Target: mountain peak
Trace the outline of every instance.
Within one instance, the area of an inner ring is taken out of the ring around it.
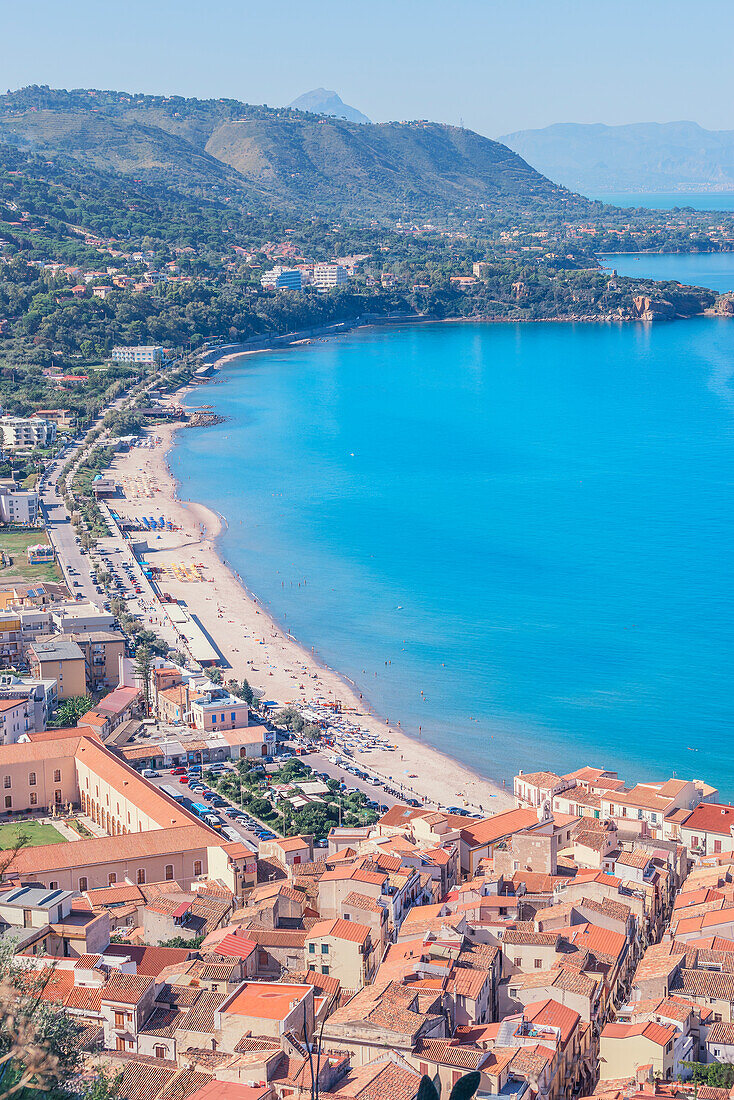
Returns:
[[[314,114],[322,114],[362,124],[368,124],[371,120],[357,109],[343,102],[341,98],[335,91],[322,88],[317,88],[303,94],[291,102],[288,106]]]

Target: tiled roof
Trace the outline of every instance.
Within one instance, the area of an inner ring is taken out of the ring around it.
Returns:
[[[322,921],[314,925],[306,937],[307,940],[321,939],[331,937],[360,944],[364,944],[370,935],[369,927],[360,923],[340,918]]]
[[[227,994],[212,991],[202,990],[194,1003],[185,1013],[180,1022],[180,1029],[210,1033],[214,1031],[214,1011],[219,1008],[226,998]]]
[[[685,822],[685,828],[694,832],[724,835],[728,838],[731,834],[730,829],[734,821],[734,806],[722,804],[706,803],[700,803],[692,812]]]
[[[601,1035],[602,1039],[623,1039],[638,1037],[643,1037],[663,1048],[677,1035],[677,1029],[674,1024],[664,1025],[659,1024],[654,1021],[648,1021],[634,1024],[608,1023],[604,1028]]]
[[[115,972],[110,977],[103,991],[102,1000],[116,1003],[137,1004],[153,983],[153,979],[150,975],[136,974],[124,974],[120,972]]]
[[[381,906],[372,898],[352,890],[343,900],[342,905],[367,911],[380,914],[383,911]]]
[[[463,968],[459,967],[453,971],[450,981],[450,988],[453,988],[455,995],[467,997],[473,999],[477,999],[486,985],[490,982],[491,976],[490,972],[478,969]]]
[[[535,945],[554,946],[558,941],[560,934],[559,932],[549,932],[549,933],[530,931],[519,931],[509,927],[502,937],[502,943],[508,945]]]
[[[671,989],[681,990],[684,994],[694,997],[702,996],[722,1000],[734,1001],[734,974],[707,970],[682,969],[671,984]]]
[[[557,785],[562,782],[561,777],[554,773],[547,771],[538,771],[540,772],[523,773],[517,776],[518,780],[523,783],[545,789],[549,789]]]
[[[580,1014],[571,1008],[551,998],[539,1003],[531,1003],[526,1006],[524,1014],[526,1019],[537,1025],[544,1025],[550,1027],[557,1027],[560,1031],[562,1041],[564,1045],[569,1041],[578,1026],[581,1019]]]
[[[615,863],[615,870],[617,864],[643,870],[647,865],[652,857],[650,853],[641,848],[634,848],[631,852],[623,851],[617,857]]]
[[[307,934],[304,930],[272,929],[262,929],[250,927],[244,927],[243,931],[247,938],[259,946],[267,948],[298,948],[303,949]]]
[[[443,1065],[447,1065],[468,1070],[477,1070],[487,1058],[487,1052],[473,1047],[463,1045],[455,1040],[447,1039],[429,1039],[421,1039],[415,1049],[414,1053],[417,1057],[426,1059]]]
[[[69,993],[65,1001],[65,1008],[80,1010],[84,1012],[97,1015],[101,1013],[101,1005],[102,989],[98,988],[81,986],[75,986]]]

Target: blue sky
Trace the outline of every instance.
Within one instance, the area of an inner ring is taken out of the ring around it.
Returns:
[[[560,121],[616,123],[692,119],[714,130],[734,128],[734,67],[731,63],[734,11],[733,0],[582,0],[261,0],[123,0],[24,0],[23,4],[6,1],[0,7],[3,48],[0,83],[10,89],[33,83],[62,87],[94,87],[283,104],[315,86],[331,88],[374,120],[421,118],[463,124],[490,136]]]

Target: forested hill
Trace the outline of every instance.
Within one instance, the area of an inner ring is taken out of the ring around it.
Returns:
[[[520,212],[584,215],[585,201],[552,183],[505,146],[467,130],[427,122],[360,124],[292,109],[249,105],[230,100],[202,100],[90,90],[65,91],[32,86],[0,97],[0,141],[50,156],[65,155],[92,167],[155,183],[175,184],[178,190],[243,198],[255,207],[289,207],[303,211],[304,202],[314,212],[365,218],[434,217],[484,208],[489,219]]]

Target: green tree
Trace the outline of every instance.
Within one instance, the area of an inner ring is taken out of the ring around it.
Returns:
[[[150,647],[146,642],[142,642],[137,647],[135,655],[134,668],[136,676],[140,679],[143,693],[145,712],[147,716],[150,712],[150,682],[152,670],[152,652]]]
[[[54,715],[52,720],[49,724],[54,727],[63,728],[76,726],[79,720],[92,707],[92,701],[89,695],[74,697],[65,700],[60,703]]]

